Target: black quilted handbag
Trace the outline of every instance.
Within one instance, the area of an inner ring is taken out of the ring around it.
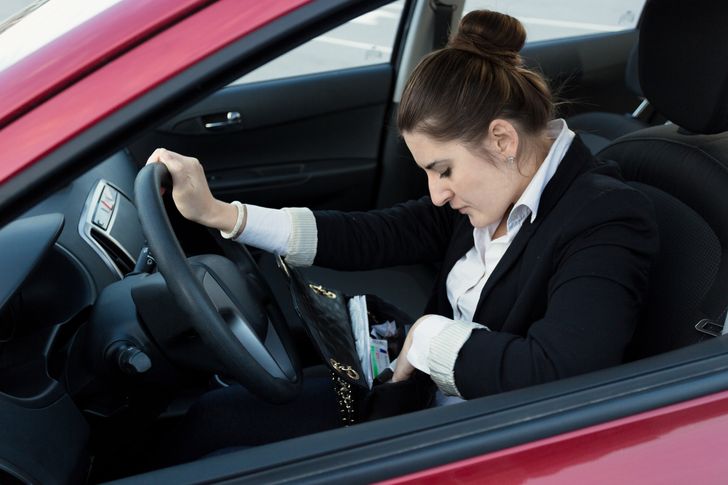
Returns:
[[[416,371],[409,380],[391,383],[392,371],[387,369],[377,376],[371,389],[367,384],[356,349],[347,303],[348,299],[343,293],[308,281],[299,271],[286,265],[279,257],[277,262],[288,278],[294,308],[301,318],[308,334],[324,362],[330,368],[342,420],[346,426],[359,422],[397,415],[426,408],[431,404],[434,398],[434,385],[427,375]],[[404,343],[406,330],[413,322],[410,316],[375,295],[366,295],[366,300],[370,325],[389,320],[396,321],[397,334],[387,340],[390,359],[396,358]]]

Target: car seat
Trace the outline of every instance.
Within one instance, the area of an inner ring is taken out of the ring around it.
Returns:
[[[672,123],[638,130],[616,139],[597,154],[600,158],[616,161],[621,167],[625,179],[650,197],[656,209],[661,249],[652,273],[646,310],[626,357],[630,360],[655,354],[710,338],[708,334],[721,334],[728,296],[728,132],[728,64],[724,61],[728,56],[728,3],[711,0],[697,0],[687,3],[680,0],[649,0],[645,6],[639,40],[639,75],[644,93],[657,111],[665,115]]]

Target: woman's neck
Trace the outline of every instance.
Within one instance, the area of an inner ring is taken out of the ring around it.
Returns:
[[[522,152],[517,169],[523,177],[519,189],[516,193],[515,199],[511,202],[515,203],[521,196],[545,160],[555,140],[554,138],[549,137],[545,129],[544,132],[527,143]]]
[[[533,177],[545,160],[556,138],[551,138],[545,129],[542,133],[536,136],[525,145],[522,153],[523,161],[523,165],[526,169],[526,173],[530,181]]]
[[[523,150],[523,158],[522,163],[519,163],[517,169],[522,176],[521,184],[518,191],[514,195],[514,199],[503,215],[499,224],[491,237],[493,239],[503,236],[507,231],[507,223],[508,217],[515,204],[520,198],[545,160],[555,140],[554,138],[549,137],[545,130],[539,137],[534,137],[534,139],[527,148]]]

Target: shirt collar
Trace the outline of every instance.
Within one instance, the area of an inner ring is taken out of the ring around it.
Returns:
[[[509,232],[520,225],[529,215],[532,223],[537,215],[541,196],[547,184],[553,176],[575,137],[575,133],[569,129],[564,119],[555,119],[547,124],[547,135],[555,139],[545,159],[520,197],[516,202],[508,217],[507,228]]]

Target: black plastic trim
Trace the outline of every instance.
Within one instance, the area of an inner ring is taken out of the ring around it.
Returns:
[[[395,76],[393,76],[396,81],[400,65],[405,49],[405,40],[411,27],[415,8],[416,0],[405,0],[399,25],[394,44],[390,61],[393,67]],[[392,86],[392,93],[394,89]]]
[[[8,301],[37,266],[58,238],[65,221],[63,215],[56,213],[31,217],[18,220],[0,230],[0,244],[5,250],[0,256],[0,266],[3,270],[4,277],[0,282],[0,309]]]
[[[394,102],[401,62],[404,55],[405,41],[412,24],[416,1],[412,0],[407,0],[404,5],[391,60],[392,68],[392,81],[389,86],[388,99],[383,126],[382,125],[378,154],[378,162],[375,177],[377,184],[371,198],[371,207],[376,208],[381,207],[383,188],[388,183],[387,176],[391,165],[403,165],[399,156],[404,150],[405,154],[405,160],[412,161],[408,150],[403,148],[403,142],[400,136],[396,121],[396,115],[399,104]],[[397,185],[410,185],[401,183]],[[395,190],[397,194],[401,190]],[[400,171],[395,167],[396,172]],[[396,195],[395,200],[399,201]]]

